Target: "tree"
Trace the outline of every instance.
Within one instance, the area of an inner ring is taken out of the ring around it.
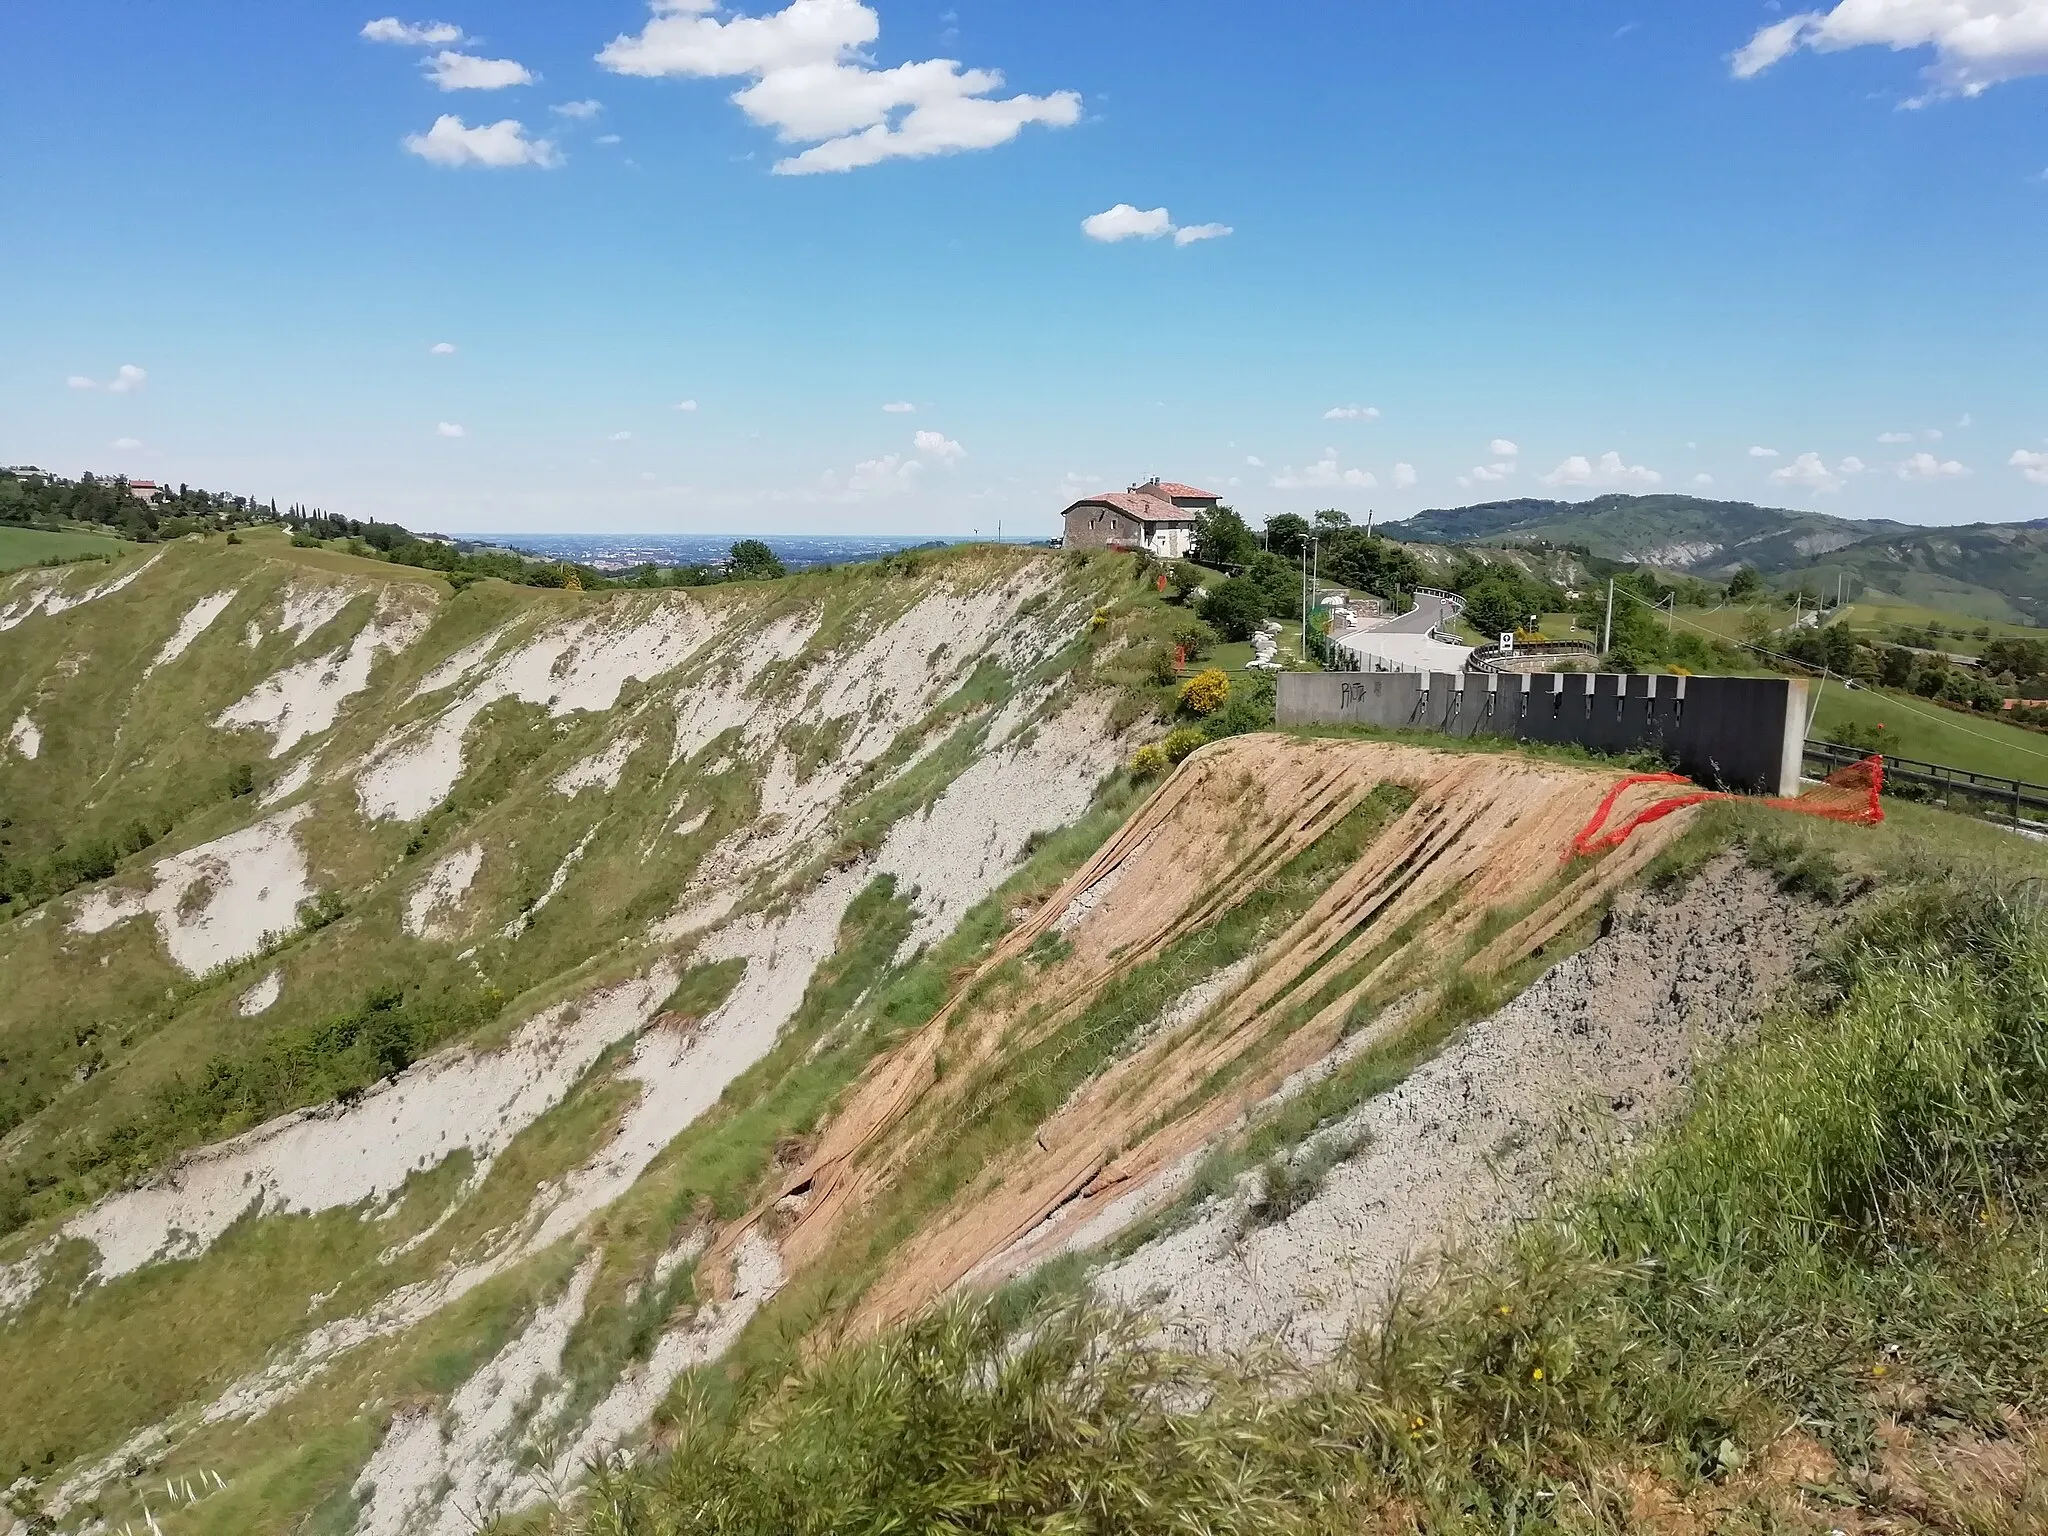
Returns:
[[[1730,579],[1727,588],[1728,599],[1732,602],[1747,602],[1760,595],[1763,589],[1763,583],[1760,574],[1752,567],[1745,565],[1737,570]]]
[[[782,577],[787,573],[781,561],[765,543],[757,539],[743,539],[734,543],[729,549],[729,562],[734,578],[742,580],[764,580]]]
[[[1247,566],[1258,551],[1256,540],[1239,514],[1226,505],[1197,513],[1194,550],[1194,558],[1202,564],[1219,569]]]
[[[1248,639],[1267,615],[1267,599],[1259,585],[1249,578],[1240,576],[1223,581],[1209,590],[1202,609],[1202,619],[1228,640],[1241,642]]]
[[[1338,509],[1326,508],[1314,512],[1314,523],[1317,529],[1326,532],[1331,532],[1352,527],[1352,522],[1348,514]]]
[[[1396,605],[1405,605],[1409,593],[1423,581],[1420,566],[1405,548],[1389,540],[1356,528],[1340,528],[1325,538],[1321,543],[1320,570],[1325,577],[1340,584],[1372,593]]]
[[[1279,514],[1267,520],[1265,527],[1267,552],[1288,561],[1299,561],[1306,551],[1310,527],[1306,519],[1294,514]]]
[[[1501,573],[1493,573],[1481,579],[1464,592],[1467,604],[1466,618],[1483,634],[1490,636],[1512,631],[1520,626],[1523,617],[1529,610],[1524,604],[1520,584]]]

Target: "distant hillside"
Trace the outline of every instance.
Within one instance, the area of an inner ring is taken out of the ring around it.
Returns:
[[[1817,513],[1676,495],[1616,495],[1575,503],[1527,498],[1452,509],[1433,509],[1385,527],[1390,536],[1417,544],[1548,544],[1581,547],[1597,557],[1710,578],[1724,578],[1743,565],[1754,567],[1778,588],[1810,584],[1817,590],[1831,589],[1839,575],[1849,575],[1864,595],[1885,596],[1985,618],[2034,623],[2048,616],[2048,522],[1928,529],[1887,520],[1853,520]]]

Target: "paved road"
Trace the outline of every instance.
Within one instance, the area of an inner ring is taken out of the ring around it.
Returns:
[[[1370,633],[1384,635],[1426,635],[1439,625],[1449,623],[1451,616],[1443,599],[1423,594],[1417,594],[1417,606],[1408,613],[1387,621],[1375,627]]]

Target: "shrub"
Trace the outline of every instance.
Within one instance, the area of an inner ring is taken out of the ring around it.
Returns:
[[[1207,743],[1209,738],[1201,729],[1185,725],[1170,732],[1160,745],[1160,749],[1167,760],[1176,766],[1193,752]]]
[[[1130,760],[1129,769],[1133,776],[1140,779],[1155,777],[1165,772],[1171,766],[1171,762],[1162,744],[1154,743],[1141,747]]]
[[[1198,716],[1210,715],[1227,703],[1231,692],[1230,679],[1220,668],[1209,668],[1189,679],[1182,685],[1179,696],[1180,707],[1188,713]]]
[[[1259,586],[1248,578],[1240,576],[1231,578],[1210,589],[1202,605],[1203,618],[1227,639],[1241,642],[1247,640],[1268,614],[1267,597]]]

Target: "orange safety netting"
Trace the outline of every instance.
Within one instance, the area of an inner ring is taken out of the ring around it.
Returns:
[[[1774,808],[1856,824],[1873,825],[1885,819],[1880,803],[1883,775],[1883,757],[1876,755],[1837,770],[1811,791],[1795,798],[1769,797],[1762,802]],[[1678,773],[1632,775],[1617,782],[1605,796],[1584,828],[1574,837],[1565,857],[1584,856],[1619,846],[1635,829],[1705,801],[1746,798],[1697,788],[1649,803],[1617,828],[1605,831],[1606,822],[1620,796],[1635,785],[1692,783]]]

